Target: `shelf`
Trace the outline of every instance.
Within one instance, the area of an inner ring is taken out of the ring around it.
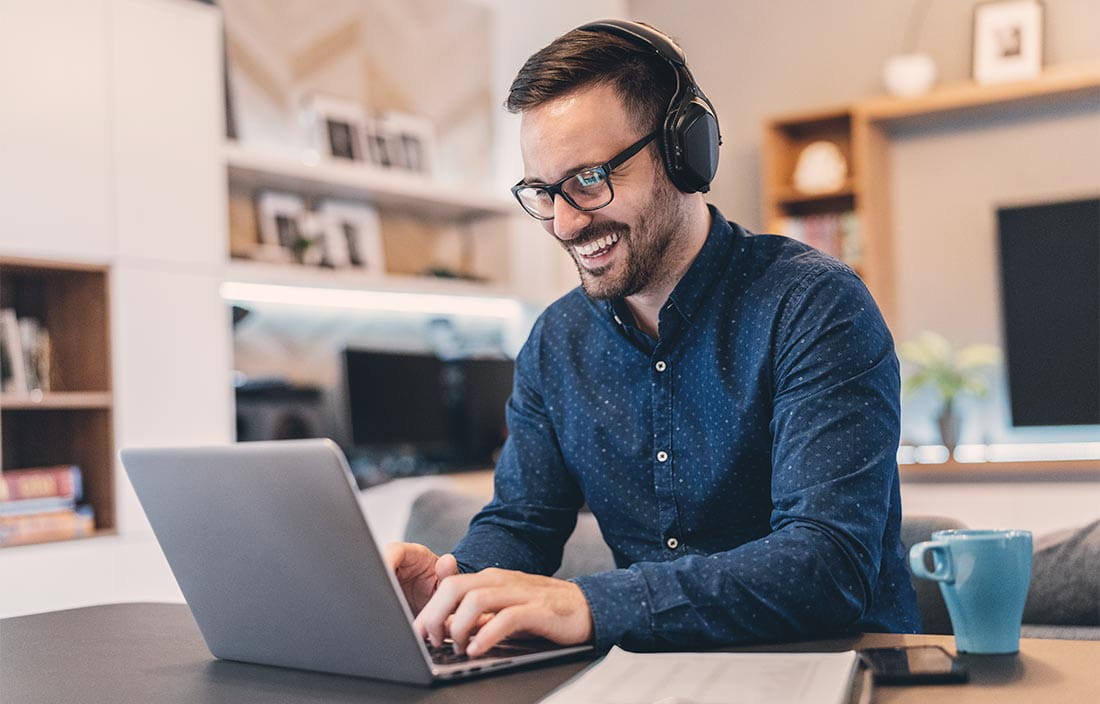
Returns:
[[[309,164],[289,156],[255,150],[230,142],[225,145],[224,151],[230,185],[247,189],[280,189],[307,196],[327,198],[335,197],[369,201],[379,207],[412,213],[419,217],[439,220],[464,221],[513,214],[517,207],[506,198],[449,184],[437,182],[419,174],[383,169],[365,164],[327,160],[316,164]]]
[[[852,108],[858,117],[872,121],[889,121],[969,109],[1059,97],[1100,92],[1100,66],[1049,67],[1040,77],[1032,80],[990,85],[980,85],[971,80],[941,87],[921,96],[905,98],[893,97],[882,97],[861,101]]]
[[[952,460],[943,463],[899,464],[899,472],[902,480],[908,482],[955,482],[1092,481],[1100,480],[1100,460],[1005,461],[981,462],[960,462]]]
[[[61,538],[42,540],[14,545],[10,545],[0,546],[0,550],[7,551],[26,547],[65,543],[88,540],[102,537],[117,536],[118,532],[117,528],[97,528],[91,534],[68,538]]]
[[[776,202],[783,206],[799,205],[833,200],[852,199],[856,197],[853,180],[848,178],[840,189],[828,192],[811,194],[804,193],[791,186],[785,187],[779,190],[776,195]]]
[[[243,303],[303,306],[325,309],[355,309],[364,311],[487,317],[515,321],[523,318],[524,304],[507,290],[497,285],[453,279],[409,276],[374,276],[359,272],[346,270],[335,271],[303,266],[279,265],[236,260],[227,265],[221,293],[224,300]]]
[[[112,397],[110,392],[49,392],[42,394],[0,394],[0,410],[72,410],[95,409],[110,409],[112,405]]]
[[[264,284],[281,286],[442,295],[514,298],[504,286],[470,280],[439,277],[400,275],[373,275],[354,269],[332,269],[301,265],[276,264],[238,259],[234,259],[225,266],[223,281]]]

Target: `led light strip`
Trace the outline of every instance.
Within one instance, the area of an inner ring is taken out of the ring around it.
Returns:
[[[1092,460],[1100,459],[1100,442],[1069,442],[1065,443],[1009,443],[985,445],[977,444],[966,444],[957,446],[954,455],[955,460],[960,463],[1028,461]],[[901,446],[898,451],[898,462],[902,464],[921,463],[933,464],[946,462],[949,454],[943,445],[928,445],[926,446]]]
[[[524,313],[521,304],[516,300],[500,297],[381,291],[294,286],[240,282],[223,282],[220,288],[220,296],[227,301],[259,303],[294,306],[445,315],[459,315],[501,318],[509,320],[516,320]]]

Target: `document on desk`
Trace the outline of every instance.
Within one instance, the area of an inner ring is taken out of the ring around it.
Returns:
[[[826,653],[631,653],[614,646],[605,658],[542,700],[541,704],[841,704],[848,701],[858,659],[855,651]]]

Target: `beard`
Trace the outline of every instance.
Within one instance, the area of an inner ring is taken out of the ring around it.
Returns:
[[[677,190],[664,178],[656,178],[646,205],[639,213],[635,227],[619,222],[603,222],[586,227],[568,243],[561,243],[572,258],[577,269],[584,292],[592,299],[603,300],[623,298],[643,291],[662,282],[664,276],[671,275],[666,260],[676,235],[684,222],[676,201]],[[574,248],[613,233],[619,234],[620,260],[594,270],[583,267]]]

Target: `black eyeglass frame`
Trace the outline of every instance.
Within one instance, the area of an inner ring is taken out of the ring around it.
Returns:
[[[592,211],[600,209],[610,204],[614,198],[614,190],[610,176],[613,171],[638,153],[661,134],[662,130],[658,129],[640,139],[601,165],[585,167],[574,172],[551,184],[528,184],[522,180],[511,188],[511,192],[526,213],[538,220],[545,221],[554,220],[553,216],[549,217],[543,217],[531,211],[524,203],[519,194],[522,189],[530,188],[539,189],[549,194],[552,203],[554,196],[560,195],[574,208],[580,211]],[[606,202],[598,206],[590,207],[583,207],[577,204],[570,195],[563,190],[564,184],[582,172],[596,170],[602,171],[611,197]]]

